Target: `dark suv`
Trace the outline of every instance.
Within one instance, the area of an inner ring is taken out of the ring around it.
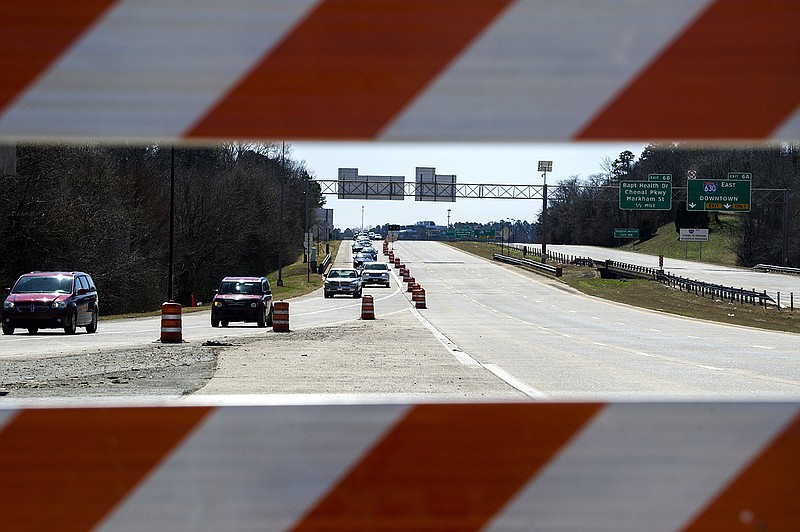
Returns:
[[[256,322],[259,327],[271,326],[273,321],[273,307],[272,294],[267,277],[224,277],[212,301],[211,318],[212,327],[222,326],[226,327],[232,321]]]
[[[32,272],[20,276],[12,288],[6,288],[7,297],[4,302],[2,312],[2,330],[4,334],[13,334],[16,328],[26,328],[32,335],[44,328],[63,328],[66,334],[75,334],[77,327],[85,327],[88,334],[96,332],[98,323],[99,311],[97,290],[91,276],[82,272]]]

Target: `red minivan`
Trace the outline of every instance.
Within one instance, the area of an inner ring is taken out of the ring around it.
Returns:
[[[41,328],[62,328],[66,334],[75,334],[77,327],[85,327],[88,334],[97,331],[99,312],[98,293],[90,275],[82,272],[32,272],[20,276],[12,288],[6,288],[7,296],[3,304],[2,315],[2,333],[13,334],[16,328],[26,328],[30,334],[36,334]]]

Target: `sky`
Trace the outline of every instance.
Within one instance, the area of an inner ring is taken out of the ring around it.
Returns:
[[[629,150],[638,158],[647,143],[486,144],[476,144],[344,142],[291,143],[291,159],[304,162],[315,180],[337,180],[339,168],[358,168],[360,175],[404,175],[407,182],[414,182],[415,167],[434,167],[439,175],[455,175],[458,184],[543,184],[542,174],[537,171],[539,160],[553,161],[553,171],[547,174],[547,184],[552,185],[574,176],[584,179],[593,174],[601,173],[604,159],[616,159],[622,151]],[[454,202],[420,202],[409,196],[404,200],[339,200],[336,195],[327,194],[325,207],[334,209],[334,227],[341,229],[363,227],[370,228],[388,223],[406,225],[427,220],[443,226],[449,223],[525,220],[534,223],[542,207],[542,200],[496,199],[458,199]]]

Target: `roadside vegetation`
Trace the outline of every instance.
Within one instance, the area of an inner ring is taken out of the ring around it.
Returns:
[[[800,333],[800,312],[781,309],[738,303],[703,297],[668,287],[656,281],[600,279],[592,268],[569,265],[563,265],[563,275],[559,281],[588,295],[634,306],[696,319],[703,319],[722,323],[795,333]],[[481,242],[453,242],[448,244],[464,251],[492,260],[493,255],[500,252],[500,247],[494,244]],[[503,253],[523,259],[522,252],[505,248]],[[637,247],[636,251],[652,253]],[[526,257],[537,261],[534,257]]]

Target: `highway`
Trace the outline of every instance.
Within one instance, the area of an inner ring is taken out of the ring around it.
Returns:
[[[524,384],[530,396],[552,399],[623,398],[709,398],[744,399],[767,398],[796,399],[800,394],[800,336],[682,318],[600,300],[575,292],[557,281],[469,255],[436,242],[395,242],[396,253],[426,288],[429,311],[422,312],[427,320],[469,357]]]
[[[800,395],[800,336],[694,320],[609,302],[584,295],[552,279],[470,255],[440,243],[403,241],[394,243],[395,252],[426,291],[427,309],[412,310],[404,284],[397,283],[397,270],[391,288],[368,287],[364,293],[374,295],[376,322],[384,326],[392,323],[393,316],[410,312],[416,317],[414,335],[433,335],[447,354],[469,369],[489,372],[532,400],[644,400],[651,399],[796,400]],[[160,317],[118,320],[102,320],[97,333],[67,336],[58,330],[0,336],[0,359],[41,358],[158,345]],[[290,328],[295,331],[345,323],[360,319],[361,300],[339,296],[326,300],[319,291],[290,301]],[[257,338],[275,334],[271,329],[233,323],[227,328],[211,328],[208,311],[183,314],[183,339],[192,344],[238,337]],[[350,252],[346,241],[341,249],[337,264],[349,264]],[[374,350],[382,349],[380,334],[366,338]],[[291,341],[282,348],[292,349]]]

